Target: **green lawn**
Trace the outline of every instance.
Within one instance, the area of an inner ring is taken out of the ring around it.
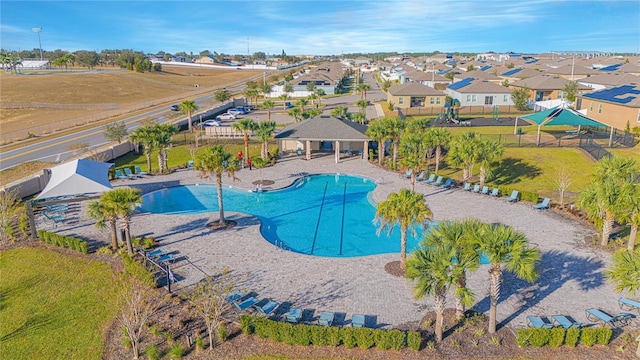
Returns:
[[[21,248],[0,253],[0,295],[0,329],[1,357],[5,359],[102,359],[103,345],[102,335],[107,325],[115,316],[117,309],[114,275],[110,267],[101,262],[65,256],[50,250],[41,248]]]

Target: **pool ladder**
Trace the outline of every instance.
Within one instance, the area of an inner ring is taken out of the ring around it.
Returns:
[[[287,250],[288,252],[291,248],[287,245],[281,240],[277,240],[276,238],[275,242],[275,246],[282,250]]]

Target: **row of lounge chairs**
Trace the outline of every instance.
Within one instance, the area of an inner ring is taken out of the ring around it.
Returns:
[[[472,184],[467,182],[463,185],[463,190],[471,192],[485,195],[489,195],[493,197],[498,197],[499,195],[499,189],[497,188],[493,188],[490,192],[488,186],[484,186],[481,188],[479,184],[475,184],[472,188]]]
[[[148,175],[148,173],[141,170],[140,166],[135,166],[135,173],[134,173],[127,167],[123,168],[123,170],[117,169],[115,171],[116,177],[119,179],[131,179],[136,178],[142,176]],[[124,171],[124,175],[123,173],[122,171]]]
[[[623,327],[629,324],[631,319],[637,316],[626,312],[621,312],[615,315],[611,315],[603,310],[595,308],[590,308],[585,311],[585,316],[588,321],[601,324],[603,326],[610,326],[613,328]],[[527,326],[535,328],[551,328],[560,326],[566,329],[573,328],[581,328],[584,323],[576,321],[569,316],[559,315],[553,315],[551,321],[545,317],[537,316],[527,316]],[[618,300],[619,307],[625,311],[632,311],[637,312],[640,316],[640,302],[623,297]]]
[[[444,176],[438,176],[434,173],[430,174],[427,179],[426,171],[422,171],[415,179],[416,182],[428,185],[445,188],[447,189],[451,188],[455,186],[452,179],[450,178],[445,179]],[[410,178],[413,172],[410,168],[403,176],[403,178],[408,179]]]

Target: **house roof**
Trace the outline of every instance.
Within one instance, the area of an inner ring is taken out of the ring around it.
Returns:
[[[442,76],[435,73],[427,73],[422,71],[416,70],[409,70],[403,76],[403,77],[409,78],[413,81],[426,81],[445,82],[449,82],[450,80]]]
[[[635,85],[640,84],[640,76],[624,73],[614,72],[616,73],[606,72],[601,74],[592,76],[578,80],[579,83],[588,84],[596,84],[608,86]]]
[[[415,82],[409,82],[404,84],[393,86],[388,89],[389,93],[394,96],[446,96],[443,92],[422,84]]]
[[[467,72],[461,75],[465,77],[465,78],[470,77],[474,78],[475,79],[492,81],[497,82],[495,81],[499,81],[503,80],[499,77],[489,72],[486,72],[478,70],[472,70],[474,71]]]
[[[600,71],[582,66],[578,66],[577,64],[573,65],[570,63],[556,68],[550,68],[545,72],[550,74],[567,75],[572,75],[570,74],[579,75],[589,75],[598,74]]]
[[[640,107],[640,85],[625,85],[614,88],[591,92],[592,93],[583,94],[582,97],[597,100],[633,107]]]
[[[321,115],[310,119],[302,121],[298,123],[293,123],[286,126],[275,136],[275,139],[284,139],[304,141],[308,140],[313,141],[331,141],[335,140],[342,141],[366,141],[371,139],[365,133],[368,126],[346,120],[342,120],[332,116],[325,115]]]
[[[454,90],[459,93],[465,93],[478,94],[482,93],[501,94],[511,94],[512,90],[508,88],[490,81],[480,79],[466,78],[447,87],[449,89]]]
[[[544,74],[516,81],[510,84],[510,86],[521,87],[527,87],[533,90],[558,90],[563,89],[569,80],[556,76]],[[590,88],[582,84],[578,84],[578,90],[590,90]]]

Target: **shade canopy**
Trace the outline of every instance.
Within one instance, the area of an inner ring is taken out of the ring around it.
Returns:
[[[563,108],[559,106],[529,115],[520,116],[520,118],[531,121],[540,126],[607,126],[609,125],[593,120],[582,114],[570,108]]]
[[[45,188],[36,198],[36,200],[44,199],[63,196],[70,196],[93,193],[101,193],[112,189],[108,176],[109,169],[114,164],[93,161],[84,159],[79,159],[51,168],[51,177]]]

